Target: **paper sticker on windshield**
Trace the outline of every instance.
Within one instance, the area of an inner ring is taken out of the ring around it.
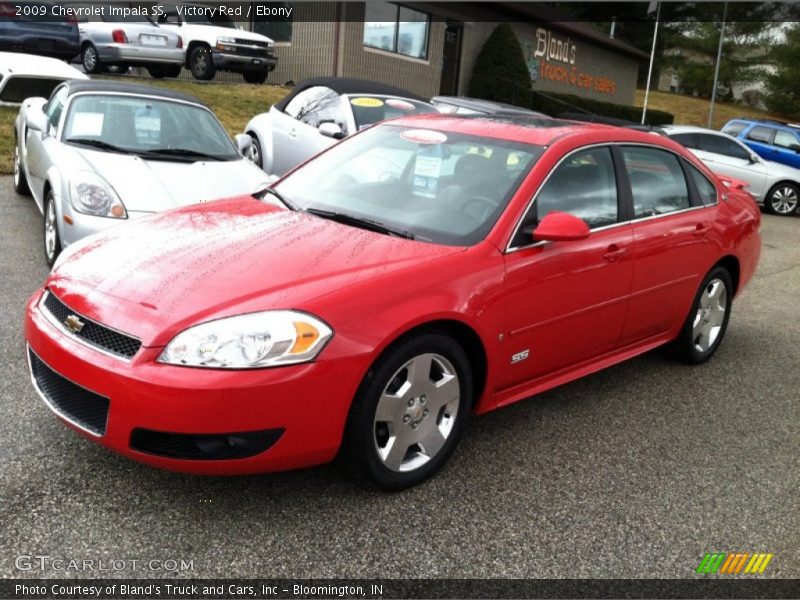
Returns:
[[[359,97],[350,99],[350,103],[355,106],[364,107],[380,107],[385,103],[381,100],[376,98],[362,97]]]
[[[149,105],[137,110],[134,116],[136,137],[139,142],[148,143],[156,143],[160,140],[161,124],[160,112]]]
[[[443,133],[438,131],[423,129],[414,129],[412,130],[407,130],[400,133],[400,136],[407,141],[424,144],[439,144],[443,143],[447,140],[447,136]]]
[[[439,178],[442,160],[439,156],[425,156],[419,155],[416,159],[414,174],[416,176]]]
[[[97,137],[102,136],[104,119],[104,113],[75,113],[72,119],[70,128],[69,137]]]
[[[395,99],[388,99],[384,102],[390,107],[398,109],[407,111],[414,110],[415,108],[414,104],[403,100]]]

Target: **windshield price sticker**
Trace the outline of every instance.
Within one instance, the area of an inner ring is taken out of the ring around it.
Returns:
[[[437,156],[423,156],[419,155],[416,160],[414,175],[418,176],[438,178],[440,174],[442,159]]]
[[[400,136],[407,141],[423,144],[440,144],[447,141],[447,136],[443,133],[438,131],[423,129],[415,129],[411,130],[406,130],[400,133]]]
[[[361,97],[351,99],[350,103],[355,106],[364,107],[380,107],[384,105],[384,103],[382,100],[375,98]]]
[[[71,121],[69,137],[94,137],[101,136],[103,132],[104,113],[84,113],[76,112]]]

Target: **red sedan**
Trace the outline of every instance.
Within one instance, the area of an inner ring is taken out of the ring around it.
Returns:
[[[259,197],[236,197],[159,214],[68,246],[43,287],[28,302],[25,329],[33,384],[48,406],[77,431],[117,452],[154,466],[203,474],[238,474],[292,469],[338,460],[355,475],[389,490],[420,483],[443,465],[463,433],[469,414],[493,410],[669,343],[689,364],[707,361],[723,339],[734,299],[753,275],[760,255],[760,214],[750,194],[725,186],[682,146],[661,137],[626,129],[523,117],[458,117],[431,115],[387,122],[349,138],[287,175]]]

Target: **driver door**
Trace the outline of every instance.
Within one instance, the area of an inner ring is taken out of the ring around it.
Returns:
[[[631,247],[633,242],[632,229],[625,216],[627,210],[620,196],[618,181],[610,147],[596,147],[573,152],[562,161],[536,196],[505,254],[507,296],[507,333],[501,379],[504,388],[541,378],[610,352],[616,348],[622,332],[630,295],[633,267]],[[551,211],[563,211],[584,219],[591,228],[590,236],[582,241],[535,242],[532,233],[539,221]]]
[[[66,86],[60,86],[53,92],[49,101],[44,105],[43,109],[48,118],[48,132],[43,132],[32,130],[26,127],[25,140],[25,160],[30,186],[39,207],[43,209],[44,200],[43,195],[44,183],[48,169],[51,163],[50,157],[53,145],[58,144],[57,137],[59,123],[67,97],[67,90]]]

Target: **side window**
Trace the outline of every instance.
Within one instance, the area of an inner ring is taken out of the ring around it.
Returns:
[[[679,134],[675,134],[668,136],[673,140],[681,144],[687,148],[700,149],[697,139],[697,135],[694,133],[683,133]]]
[[[750,153],[735,141],[726,136],[713,134],[698,134],[699,149],[709,152],[739,159],[748,160]]]
[[[614,168],[610,148],[604,147],[578,152],[568,157],[554,172],[537,196],[533,206],[537,222],[552,211],[566,212],[585,220],[591,228],[599,227],[616,223],[618,219],[617,187]]]
[[[707,179],[705,175],[692,165],[687,162],[685,162],[686,167],[695,186],[701,201],[704,206],[713,205],[717,203],[717,190],[713,183]]]
[[[677,157],[669,152],[652,148],[625,147],[621,148],[631,185],[635,218],[654,216],[689,208],[690,202],[686,180]]]
[[[725,134],[735,137],[739,135],[747,126],[747,123],[739,122],[731,122],[725,126],[722,130]]]
[[[346,128],[346,124],[344,110],[342,109],[341,96],[331,89],[323,86],[315,86],[300,93],[286,105],[286,114],[306,124],[316,128],[323,122],[332,122],[338,124],[344,132]]]
[[[770,143],[771,138],[773,130],[771,128],[760,126],[756,126],[746,135],[747,139],[759,142],[766,143]]]
[[[775,135],[774,144],[781,147],[792,149],[799,145],[797,137],[791,133],[786,131],[778,130]]]
[[[63,86],[54,91],[54,92],[44,109],[50,123],[50,127],[54,129],[58,127],[59,120],[67,97],[67,88]]]

